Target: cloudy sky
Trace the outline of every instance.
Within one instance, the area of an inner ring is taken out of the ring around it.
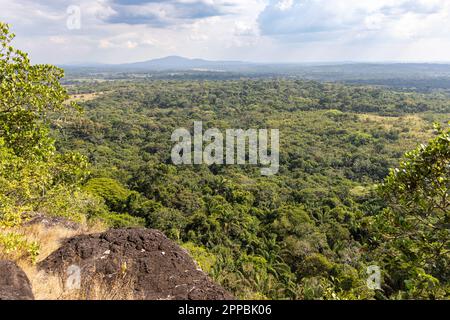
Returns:
[[[37,63],[71,63],[88,62],[117,63],[139,61],[171,55],[220,60],[224,59],[263,62],[375,61],[450,61],[450,0],[168,0],[164,1],[144,0],[0,0],[0,20],[11,24],[16,37],[15,46],[30,53],[33,61]]]

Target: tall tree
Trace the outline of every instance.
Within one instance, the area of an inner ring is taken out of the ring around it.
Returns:
[[[450,130],[443,130],[438,126],[439,135],[426,145],[422,145],[405,155],[405,160],[401,162],[399,168],[392,170],[380,190],[390,206],[379,217],[379,223],[382,239],[384,243],[383,250],[385,266],[389,272],[391,285],[396,286],[410,297],[439,297],[443,295],[449,295],[450,265]],[[447,292],[436,289],[445,287]]]
[[[64,74],[63,70],[51,65],[32,65],[27,54],[12,47],[11,42],[14,37],[7,24],[0,22],[0,136],[8,147],[12,148],[15,154],[22,157],[44,157],[53,151],[53,142],[49,139],[46,123],[49,111],[60,110],[65,107],[64,103],[68,98],[67,91],[61,86],[60,81]]]

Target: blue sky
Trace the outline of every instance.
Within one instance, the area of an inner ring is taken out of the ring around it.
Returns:
[[[114,63],[140,61],[170,55],[180,55],[188,57],[265,62],[373,61],[450,61],[450,0],[444,0],[168,0],[164,1],[144,0],[0,0],[0,20],[10,23],[17,36],[15,43],[17,47],[30,53],[33,61],[39,63],[66,63],[89,62]],[[76,19],[75,11],[67,10],[74,7],[80,10],[80,29],[68,28],[67,22]]]

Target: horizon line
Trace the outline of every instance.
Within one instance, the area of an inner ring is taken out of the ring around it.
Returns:
[[[70,62],[55,64],[59,66],[84,66],[88,65],[109,66],[117,66],[143,63],[171,58],[181,58],[187,60],[202,60],[206,62],[217,63],[235,63],[259,65],[306,65],[310,64],[318,65],[322,64],[331,65],[356,64],[435,64],[450,65],[450,60],[446,61],[442,60],[319,60],[297,61],[263,61],[261,62],[229,59],[213,59],[194,57],[189,57],[178,55],[166,55],[168,56],[163,56],[146,60],[133,61],[129,62],[124,62],[104,63],[96,61]]]

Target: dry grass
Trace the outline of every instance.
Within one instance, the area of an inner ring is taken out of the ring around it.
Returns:
[[[111,281],[98,275],[92,278],[84,279],[80,288],[71,290],[66,287],[66,279],[61,275],[54,275],[48,274],[42,271],[38,271],[36,267],[29,264],[20,264],[20,265],[29,278],[32,285],[34,295],[36,300],[131,300],[135,298],[132,289],[133,279],[127,275],[114,281]]]
[[[21,261],[18,263],[27,275],[31,283],[34,295],[36,300],[58,300],[63,299],[65,294],[62,280],[59,276],[46,274],[46,273],[42,271],[38,271],[35,265],[30,264],[23,261]]]
[[[84,102],[93,100],[100,96],[101,96],[107,92],[97,92],[95,93],[76,94],[71,95],[67,102]]]
[[[69,292],[65,297],[65,299],[76,300],[132,300],[135,298],[132,290],[134,279],[130,275],[124,274],[122,276],[112,281],[110,279],[97,276],[93,278],[85,280],[80,290]]]
[[[26,238],[30,241],[36,241],[40,244],[39,256],[37,257],[37,261],[44,259],[59,247],[63,240],[80,234],[82,233],[82,227],[78,230],[73,230],[58,226],[48,228],[39,224],[35,224],[28,226],[23,226],[14,230],[15,232],[26,235]],[[28,260],[21,257],[16,261],[20,267],[24,270],[31,282],[35,298],[41,300],[53,300],[58,299],[63,295],[64,291],[61,280],[58,276],[47,275],[43,272],[38,271],[37,267]]]
[[[415,148],[418,144],[427,142],[433,135],[434,130],[431,124],[425,120],[423,118],[420,114],[410,115],[405,115],[396,117],[392,117],[369,114],[361,114],[359,117],[360,121],[366,123],[375,124],[379,130],[384,131],[396,130],[401,132],[400,135],[402,140],[402,144],[407,150]]]
[[[89,279],[83,279],[81,288],[76,290],[67,290],[65,283],[66,279],[61,275],[52,275],[38,270],[36,266],[27,259],[23,257],[10,258],[16,261],[28,276],[32,285],[34,295],[37,300],[120,300],[133,299],[132,282],[132,277],[124,273],[121,277],[114,281],[107,278],[103,278],[99,275]],[[37,241],[40,245],[40,250],[37,262],[44,259],[58,248],[65,239],[82,234],[103,232],[106,228],[102,224],[87,226],[81,226],[76,230],[71,229],[60,226],[47,227],[40,224],[35,224],[28,226],[23,226],[19,228],[15,228],[14,232],[24,234],[29,241]]]
[[[386,130],[397,128],[401,128],[406,126],[412,129],[416,129],[420,130],[428,125],[427,124],[426,121],[422,119],[419,115],[406,115],[395,117],[382,116],[373,114],[363,114],[359,115],[360,120],[363,122],[375,123],[382,126]]]

